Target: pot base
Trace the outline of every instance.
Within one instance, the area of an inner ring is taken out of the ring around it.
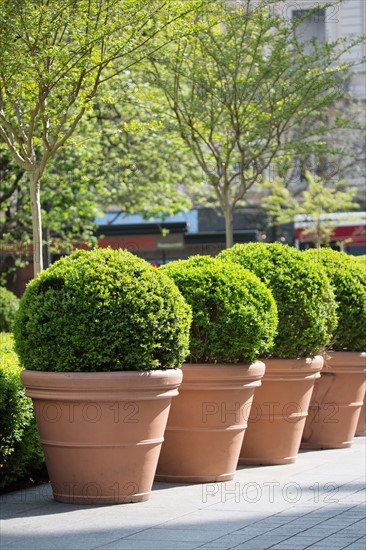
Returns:
[[[224,482],[234,480],[234,476],[233,472],[228,474],[224,474],[203,476],[196,476],[186,475],[188,476],[180,475],[161,475],[157,474],[154,479],[159,482],[176,483],[203,483]]]
[[[54,499],[58,502],[72,504],[102,505],[121,504],[135,503],[148,501],[150,497],[150,493],[136,494],[130,497],[125,497],[121,496],[111,497],[96,496],[84,497],[85,496],[77,497],[79,496],[72,497],[68,494],[60,494],[53,492]]]
[[[352,445],[352,441],[348,442],[338,442],[333,444],[331,443],[320,443],[302,442],[301,445],[301,449],[310,450],[318,450],[335,449],[350,448]]]
[[[280,465],[292,464],[296,462],[296,456],[291,457],[281,458],[263,458],[257,457],[252,459],[250,458],[239,458],[239,465],[257,466],[261,466]]]

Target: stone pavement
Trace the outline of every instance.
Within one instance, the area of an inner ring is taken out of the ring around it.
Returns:
[[[109,506],[91,506],[62,504],[54,501],[48,484],[1,496],[1,529],[0,548],[6,550],[77,550],[101,549],[106,550],[161,550],[200,549],[297,550],[310,548],[314,550],[366,550],[364,488],[366,439],[358,436],[350,449],[311,451],[301,451],[294,465],[258,467],[239,467],[235,479],[230,482],[201,485],[155,483],[149,502]]]

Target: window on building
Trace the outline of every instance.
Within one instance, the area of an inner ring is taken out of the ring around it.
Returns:
[[[314,39],[321,43],[326,43],[325,9],[319,8],[315,10],[303,9],[305,10],[292,10],[292,19],[300,19],[297,29],[297,35],[305,45],[305,51],[311,52],[311,44]]]

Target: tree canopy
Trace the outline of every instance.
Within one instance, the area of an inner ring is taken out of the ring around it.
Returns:
[[[292,158],[296,153],[323,147],[325,135],[333,129],[347,124],[340,115],[334,121],[329,121],[327,108],[343,96],[342,82],[350,65],[342,60],[343,53],[351,49],[358,40],[321,44],[314,41],[310,50],[305,48],[296,32],[301,20],[288,21],[280,11],[280,1],[249,0],[236,4],[219,0],[200,12],[200,19],[206,30],[189,37],[179,37],[164,51],[150,57],[155,82],[164,93],[171,110],[174,114],[182,137],[191,149],[206,178],[207,193],[216,198],[225,216],[227,247],[232,246],[232,225],[233,211],[254,184],[262,182],[265,171],[277,156]]]
[[[146,56],[157,52],[174,37],[187,33],[192,20],[189,16],[202,1],[176,1],[160,2],[153,0],[64,0],[0,0],[0,42],[2,53],[0,61],[0,136],[18,165],[28,176],[30,186],[35,276],[42,270],[42,237],[40,192],[42,179],[48,162],[73,134],[82,118],[90,112],[103,87],[111,78],[133,66]]]
[[[93,243],[94,217],[109,208],[119,208],[125,212],[142,214],[146,219],[171,215],[191,206],[188,190],[200,181],[200,173],[189,150],[178,134],[159,92],[145,82],[143,69],[136,67],[132,73],[127,70],[108,82],[109,103],[100,99],[78,125],[74,133],[49,161],[42,179],[42,198],[41,205],[44,248],[45,253],[51,244],[52,251],[62,252],[71,250],[73,244],[82,242]],[[4,265],[0,267],[0,276],[14,269],[14,262],[7,266],[11,253],[17,264],[22,265],[29,258],[28,249],[32,236],[30,202],[26,174],[11,157],[4,144],[0,144],[0,209],[3,213],[0,223],[0,246],[10,253],[4,255]]]

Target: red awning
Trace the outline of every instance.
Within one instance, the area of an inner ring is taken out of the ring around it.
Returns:
[[[343,241],[347,240],[347,244],[366,244],[366,226],[362,225],[352,226],[348,225],[346,226],[342,226],[334,227],[331,237],[331,240],[338,241]],[[304,229],[300,228],[295,230],[295,236],[298,241],[305,242],[310,242],[314,240],[314,236],[309,233],[303,234]]]

